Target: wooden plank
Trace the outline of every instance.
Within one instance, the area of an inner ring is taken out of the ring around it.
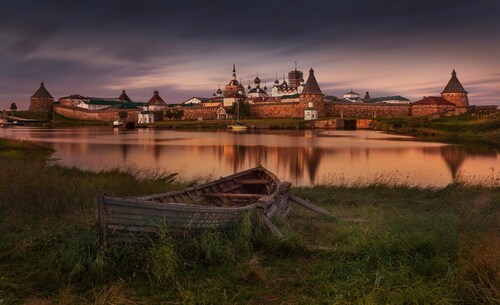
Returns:
[[[231,193],[206,193],[208,194],[203,194],[204,197],[214,197],[219,198],[217,197],[224,198],[240,198],[257,199],[262,197],[264,195],[262,194],[249,194]]]
[[[323,209],[311,203],[306,201],[299,197],[292,194],[290,194],[289,197],[289,199],[305,207],[306,208],[316,212],[325,216],[330,217],[334,219],[338,219],[338,217]]]
[[[264,222],[266,226],[270,229],[271,233],[281,239],[284,237],[282,233],[280,232],[278,228],[276,228],[269,218],[267,218],[264,214],[263,216]]]
[[[226,189],[223,189],[223,191],[224,193],[233,191],[237,189],[242,187],[242,185],[238,184],[233,186],[232,186]]]
[[[106,196],[102,198],[103,202],[106,206],[110,206],[110,205],[127,207],[134,208],[140,208],[156,210],[179,211],[187,211],[195,213],[204,212],[227,213],[233,213],[237,211],[245,211],[254,209],[259,205],[255,203],[240,207],[219,207],[209,206],[191,205],[179,203],[156,203],[149,201],[116,197],[110,197]]]
[[[257,166],[257,167],[250,169],[225,177],[221,177],[220,179],[216,180],[194,187],[193,188],[198,190],[209,189],[213,186],[225,182],[244,177],[251,177],[260,176],[270,180],[278,184],[281,182],[276,175],[261,166]],[[150,195],[137,197],[135,197],[139,199],[148,200],[159,199],[171,196],[175,194],[180,194],[185,192],[185,190],[178,191],[173,191],[169,192]]]
[[[270,183],[266,180],[262,179],[241,179],[243,180],[239,180],[238,182],[243,185],[266,185]]]

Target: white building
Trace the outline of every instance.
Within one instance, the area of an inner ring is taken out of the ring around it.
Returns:
[[[118,102],[113,99],[114,100],[98,99],[91,99],[87,101],[82,101],[78,104],[75,106],[77,107],[90,110],[101,110],[106,109],[113,106]]]
[[[153,123],[155,122],[154,117],[154,113],[146,110],[147,111],[143,111],[138,114],[138,123],[141,124],[146,124]]]
[[[249,90],[246,95],[249,97],[253,98],[268,97],[268,95],[266,91],[267,90],[267,86],[264,86],[264,89],[260,88],[261,79],[257,76],[254,81],[255,85],[254,89],[253,87],[252,89],[250,85],[248,87]]]
[[[360,103],[364,101],[360,98],[360,94],[355,92],[351,89],[351,91],[346,93],[343,95],[343,99],[350,101],[350,102],[359,103]]]
[[[286,83],[285,78],[283,75],[283,82],[280,84],[277,78],[275,79],[271,94],[273,97],[277,97],[293,95],[297,95],[301,93],[304,87],[303,81],[303,79],[301,84],[297,87],[289,86],[287,82]]]
[[[318,119],[318,112],[313,106],[313,102],[308,102],[308,109],[307,107],[304,111],[304,120],[313,120]]]
[[[211,99],[209,98],[197,97],[193,97],[183,102],[181,105],[200,105],[205,102],[207,102]]]

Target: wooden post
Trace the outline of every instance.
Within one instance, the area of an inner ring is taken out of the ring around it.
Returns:
[[[323,209],[308,202],[297,196],[290,194],[289,197],[289,199],[305,207],[306,208],[316,212],[325,216],[330,217],[334,219],[338,219],[338,217]]]

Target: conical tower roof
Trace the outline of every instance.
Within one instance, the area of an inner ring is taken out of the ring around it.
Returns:
[[[364,96],[363,100],[366,101],[371,99],[371,96],[370,96],[368,91],[366,91],[365,98]]]
[[[40,87],[31,97],[32,98],[53,98],[53,97],[48,91],[45,87],[43,82],[41,82]]]
[[[150,106],[167,106],[166,102],[161,98],[158,91],[154,91],[154,93],[150,100],[149,100],[147,104]]]
[[[309,71],[309,76],[307,80],[303,90],[301,94],[312,94],[321,95],[323,94],[320,88],[314,75],[314,70],[311,68]]]
[[[456,73],[454,69],[452,72],[452,76],[450,80],[444,89],[442,93],[468,93],[464,88],[456,76]]]
[[[117,99],[124,102],[132,102],[132,101],[126,93],[125,89],[124,91],[123,89],[121,94]]]

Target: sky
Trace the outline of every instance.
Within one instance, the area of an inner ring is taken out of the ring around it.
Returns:
[[[245,86],[257,76],[271,88],[276,74],[281,81],[283,74],[294,69],[294,61],[307,78],[307,71],[312,67],[323,93],[340,96],[351,89],[363,95],[369,90],[371,97],[401,95],[415,101],[425,96],[439,96],[455,69],[462,84],[469,93],[469,103],[479,105],[500,104],[500,0],[410,0],[262,1],[146,1],[138,0],[40,1],[0,0],[0,109],[8,109],[13,101],[22,109],[28,109],[30,96],[38,89],[41,80],[55,98],[73,94],[104,97],[118,97],[123,88],[134,101],[147,101],[156,89],[167,103],[178,103],[194,96],[209,97],[219,86],[224,87],[231,78],[232,63],[236,63],[237,76]]]

